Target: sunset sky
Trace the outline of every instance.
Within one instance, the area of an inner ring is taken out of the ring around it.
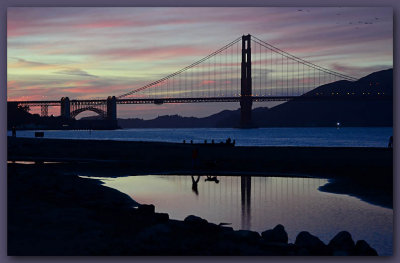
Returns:
[[[8,8],[7,20],[8,66],[8,100],[30,100],[59,99],[65,95],[72,99],[95,98],[105,98],[110,95],[117,96],[150,83],[178,70],[202,58],[244,34],[251,34],[290,53],[321,66],[358,78],[373,72],[393,67],[393,17],[391,8],[262,8],[135,8],[131,7],[117,8]],[[136,117],[151,118],[160,115],[177,113],[186,116],[206,116],[224,109],[235,109],[239,107],[239,103],[207,104],[118,106],[118,117]],[[57,116],[59,109],[56,108],[49,111]],[[253,104],[256,108],[266,104]]]

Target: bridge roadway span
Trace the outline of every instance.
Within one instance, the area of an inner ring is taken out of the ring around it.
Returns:
[[[241,97],[204,97],[200,98],[144,98],[116,99],[116,104],[153,104],[176,103],[196,103],[219,102],[240,102]],[[287,101],[295,99],[298,100],[338,100],[336,99],[345,100],[349,99],[352,100],[362,99],[364,100],[369,99],[373,100],[380,99],[392,99],[392,96],[379,95],[361,95],[339,96],[318,96],[315,95],[311,96],[252,96],[252,102],[277,101]],[[35,106],[61,106],[61,100],[45,100],[43,101],[9,101],[9,103],[17,103],[18,105]],[[94,99],[86,100],[70,100],[70,104],[91,105],[104,105],[107,103],[107,99]]]

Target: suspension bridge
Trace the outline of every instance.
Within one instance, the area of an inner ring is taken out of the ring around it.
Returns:
[[[358,92],[331,92],[327,93],[314,91],[315,88],[338,81],[356,81],[356,78],[319,66],[284,51],[252,35],[243,35],[198,61],[156,81],[118,96],[110,96],[106,99],[71,99],[64,97],[59,100],[29,101],[8,101],[22,106],[41,107],[41,116],[47,116],[49,107],[55,106],[60,107],[60,115],[67,119],[72,119],[82,112],[87,111],[93,111],[106,120],[117,121],[117,104],[149,104],[182,103],[233,102],[239,102],[241,111],[240,127],[251,127],[252,120],[251,115],[253,102],[272,101],[286,101],[294,99],[314,100],[329,99],[350,99],[382,96],[385,94]]]

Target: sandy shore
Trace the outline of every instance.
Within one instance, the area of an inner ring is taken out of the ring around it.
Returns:
[[[99,161],[134,166],[138,172],[145,171],[167,171],[192,170],[192,152],[194,148],[198,149],[199,170],[224,171],[269,172],[320,174],[327,176],[343,176],[347,177],[362,176],[368,176],[378,173],[385,178],[392,175],[392,149],[384,148],[371,148],[361,147],[357,148],[329,147],[226,147],[217,145],[205,144],[196,145],[172,143],[152,142],[135,142],[88,140],[74,140],[27,138],[16,138],[8,137],[8,160],[69,161],[73,162],[84,161],[92,162]]]

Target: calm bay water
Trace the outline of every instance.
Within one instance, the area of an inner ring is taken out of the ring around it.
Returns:
[[[289,237],[289,242],[294,242],[297,234],[301,231],[307,231],[317,236],[327,244],[339,231],[348,230],[355,241],[364,239],[382,255],[392,255],[393,223],[393,210],[369,204],[351,196],[320,192],[317,188],[329,182],[325,179],[235,176],[218,176],[219,182],[205,181],[205,176],[198,177],[167,175],[149,175],[147,176],[133,176],[114,178],[99,178],[107,186],[118,190],[127,194],[139,203],[148,204],[154,204],[157,212],[168,213],[172,219],[182,220],[187,216],[193,214],[206,219],[210,222],[218,224],[222,222],[231,224],[234,229],[248,229],[260,232],[270,229],[279,224],[284,225]]]
[[[106,131],[68,130],[48,130],[44,131],[46,138],[81,139],[121,140],[128,141],[148,141],[179,142],[192,140],[196,143],[203,142],[206,140],[210,143],[213,138],[215,142],[225,141],[229,137],[236,140],[236,145],[241,146],[317,146],[340,147],[387,147],[389,138],[393,133],[393,129],[390,127],[377,128],[365,127],[359,128],[263,128],[255,129],[209,128],[173,129],[126,129]],[[17,137],[34,137],[34,131],[17,131]],[[11,136],[10,130],[7,134]]]

